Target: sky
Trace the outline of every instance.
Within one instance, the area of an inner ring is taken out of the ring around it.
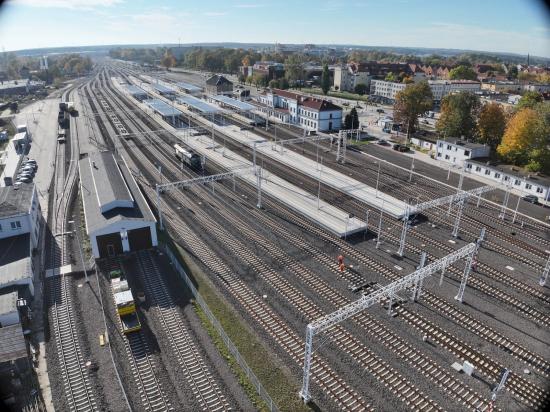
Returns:
[[[234,42],[340,44],[448,48],[519,53],[550,57],[550,13],[541,0],[348,0],[199,0],[7,0],[0,9],[0,48],[7,51],[32,48],[113,44],[153,44],[207,42]]]

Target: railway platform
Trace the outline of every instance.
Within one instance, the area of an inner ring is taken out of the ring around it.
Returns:
[[[338,236],[343,237],[366,230],[366,222],[351,216],[339,208],[335,207],[272,173],[264,170],[262,174],[262,194],[267,195],[283,203],[290,208]],[[183,142],[197,152],[206,157],[211,161],[229,170],[241,168],[245,166],[253,166],[250,161],[218,145],[213,146],[210,138],[203,135],[189,137],[182,132],[178,132]],[[256,185],[256,175],[240,175],[239,178],[254,186]]]

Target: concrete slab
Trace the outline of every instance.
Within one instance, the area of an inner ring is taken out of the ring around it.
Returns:
[[[269,195],[314,222],[333,233],[341,237],[366,230],[366,223],[354,217],[350,219],[347,213],[323,201],[318,201],[317,197],[292,184],[272,173],[264,171],[262,175],[262,195]],[[212,141],[206,136],[188,136],[183,131],[177,133],[185,144],[211,161],[229,170],[252,166],[250,161],[218,145],[212,146]],[[257,177],[252,174],[246,174],[238,177],[251,185],[256,186]]]
[[[46,270],[46,278],[63,275],[68,274],[74,272],[73,266],[71,264],[63,266],[49,269]]]

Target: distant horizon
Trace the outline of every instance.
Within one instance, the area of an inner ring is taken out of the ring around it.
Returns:
[[[542,0],[464,0],[460,2],[443,2],[435,7],[430,0],[387,0],[383,2],[368,0],[321,0],[312,7],[310,3],[287,0],[259,0],[252,2],[237,0],[208,0],[179,2],[175,0],[158,0],[153,3],[145,0],[7,0],[0,8],[0,50],[16,51],[49,48],[76,47],[90,47],[106,45],[144,45],[216,43],[221,39],[226,43],[247,43],[251,38],[257,43],[344,45],[373,45],[369,47],[391,47],[457,50],[466,50],[474,52],[528,55],[550,58],[550,13]]]
[[[255,46],[273,46],[277,43],[252,42],[240,42],[236,41],[224,42],[219,41],[204,42],[200,42],[178,43],[143,43],[111,44],[95,44],[54,46],[29,48],[13,50],[5,50],[6,53],[19,53],[43,50],[91,48],[97,48],[152,47],[166,47],[170,48],[179,47],[208,46],[234,48],[226,45],[243,45],[243,50]],[[388,46],[364,44],[313,44],[318,47],[353,48],[366,48],[374,50],[384,50],[400,54],[393,49],[400,49],[411,50],[410,54],[419,55],[411,52],[421,50],[425,51],[424,55],[438,54],[437,51],[446,52],[452,55],[457,55],[465,53],[477,53],[485,55],[508,55],[516,57],[523,57],[527,58],[528,54],[522,54],[513,52],[452,48],[413,46]],[[303,46],[310,43],[279,43],[284,46]],[[550,61],[550,57],[529,54],[531,58],[542,59]]]

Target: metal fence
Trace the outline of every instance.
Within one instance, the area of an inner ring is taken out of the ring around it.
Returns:
[[[159,247],[170,259],[175,269],[186,284],[191,292],[195,300],[199,305],[212,324],[224,343],[226,347],[243,371],[261,398],[262,398],[271,412],[278,412],[279,410],[275,403],[254,373],[239,352],[237,348],[228,336],[219,322],[210,310],[208,306],[189,278],[187,274],[172,251],[167,245],[159,243]]]

